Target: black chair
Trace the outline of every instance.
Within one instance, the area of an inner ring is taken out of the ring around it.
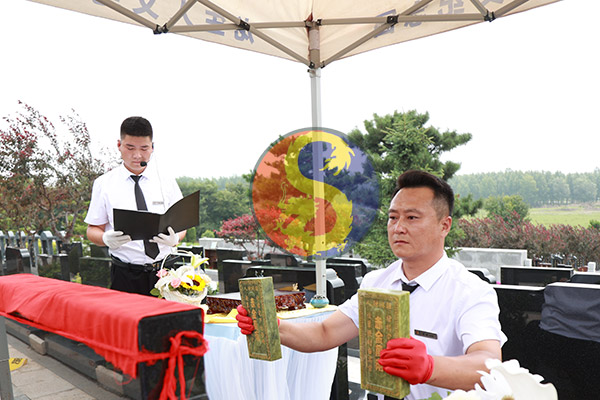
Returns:
[[[568,283],[553,283],[544,288],[544,305],[537,335],[531,338],[532,350],[539,356],[539,362],[532,371],[543,376],[547,382],[553,383],[557,390],[559,399],[564,400],[598,399],[600,391],[600,382],[595,375],[600,369],[600,286],[588,284]]]
[[[585,273],[577,272],[570,278],[569,282],[575,283],[596,284],[600,284],[600,273],[591,273],[593,272]]]
[[[503,360],[517,359],[522,367],[527,368],[534,372],[537,359],[537,355],[532,351],[532,347],[530,342],[534,336],[532,332],[538,331],[537,324],[541,318],[541,314],[544,300],[544,288],[536,286],[502,285],[494,285],[493,286],[497,294],[500,311],[499,319],[502,330],[506,335],[508,340],[504,345],[502,349]]]

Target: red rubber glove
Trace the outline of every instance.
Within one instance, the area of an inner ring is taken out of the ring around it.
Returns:
[[[241,333],[245,335],[250,335],[254,331],[255,327],[254,327],[252,318],[248,314],[247,310],[241,304],[237,306],[238,315],[237,313],[236,318],[238,322],[238,326],[241,330]]]
[[[433,372],[434,364],[433,358],[427,352],[426,345],[422,342],[411,337],[409,338],[400,338],[392,339],[387,342],[387,347],[381,351],[380,356],[379,363],[383,368],[386,373],[400,377],[404,379],[413,385],[427,382],[430,379]]]
[[[237,308],[238,314],[236,315],[236,319],[238,322],[238,326],[241,330],[241,333],[245,335],[250,335],[254,331],[255,327],[254,327],[252,318],[248,314],[247,310],[246,310],[241,303]],[[278,318],[277,321],[278,326],[280,325],[280,321]]]

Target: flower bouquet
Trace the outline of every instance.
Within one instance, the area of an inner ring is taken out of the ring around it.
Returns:
[[[208,258],[202,258],[195,254],[186,252],[180,254],[191,256],[191,263],[183,265],[175,269],[167,269],[161,268],[157,273],[159,279],[150,293],[160,298],[164,298],[167,300],[190,304],[199,307],[207,294],[211,280],[209,276],[205,274],[200,265],[207,264]]]

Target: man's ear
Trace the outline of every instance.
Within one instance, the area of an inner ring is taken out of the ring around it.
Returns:
[[[121,145],[121,141],[119,138],[117,141],[117,146],[119,149]]]
[[[451,228],[452,224],[452,217],[448,216],[447,216],[442,219],[442,230],[445,232],[446,236],[449,232]]]

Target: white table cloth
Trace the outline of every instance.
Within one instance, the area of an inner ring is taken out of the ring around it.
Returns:
[[[249,359],[245,335],[241,335],[237,324],[211,324],[205,324],[205,336],[209,344],[209,350],[204,357],[206,388],[210,400],[325,400],[329,399],[337,362],[338,348],[316,353],[301,353],[282,346],[282,359],[271,361]],[[285,319],[289,322],[300,323],[323,320],[332,313],[328,312],[294,319]]]

